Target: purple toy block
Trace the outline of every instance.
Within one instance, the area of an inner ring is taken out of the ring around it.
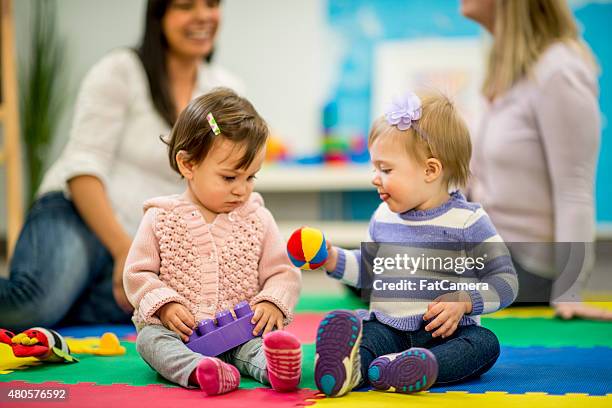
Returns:
[[[243,301],[234,307],[236,320],[228,309],[216,314],[217,325],[213,319],[206,319],[200,322],[185,345],[190,349],[203,355],[212,357],[217,356],[256,337],[252,334],[255,325],[250,322],[254,314],[247,301]]]

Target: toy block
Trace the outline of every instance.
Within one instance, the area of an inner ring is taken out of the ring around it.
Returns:
[[[190,349],[203,355],[212,357],[217,356],[256,337],[252,334],[255,326],[251,321],[254,314],[247,301],[243,301],[234,307],[235,319],[230,310],[225,310],[217,313],[215,317],[216,322],[212,319],[206,319],[200,322],[194,331],[186,345]]]

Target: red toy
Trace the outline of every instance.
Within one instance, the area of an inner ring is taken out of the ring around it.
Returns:
[[[36,327],[25,331],[16,335],[11,331],[4,329],[0,329],[0,342],[10,345],[15,357],[34,357],[45,362],[78,362],[78,359],[72,356],[65,340],[60,334],[53,330]]]

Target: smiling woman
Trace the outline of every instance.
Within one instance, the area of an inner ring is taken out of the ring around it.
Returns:
[[[222,15],[219,1],[193,0],[150,0],[147,6],[145,27],[141,43],[134,49],[124,48],[113,51],[92,67],[82,83],[77,102],[69,141],[61,155],[46,174],[19,238],[10,267],[10,279],[0,279],[0,326],[19,331],[34,326],[53,326],[59,324],[74,324],[128,322],[132,308],[123,290],[122,276],[125,259],[142,215],[142,203],[149,197],[179,192],[183,185],[178,175],[169,168],[166,146],[159,140],[159,135],[167,135],[179,114],[191,100],[221,85],[242,91],[242,83],[211,61],[217,32]]]
[[[178,0],[171,3],[169,8],[162,20],[162,24],[171,53],[188,58],[197,57],[210,54],[213,46],[213,42],[220,20],[220,14],[219,1],[206,1]],[[195,13],[199,18],[193,19]]]
[[[209,63],[212,58],[214,42],[221,18],[220,0],[149,0],[145,31],[142,43],[137,51],[148,77],[150,89],[156,109],[169,124],[173,124],[178,114],[192,98],[197,69],[203,58]]]

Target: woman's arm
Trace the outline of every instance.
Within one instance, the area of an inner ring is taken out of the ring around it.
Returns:
[[[594,251],[592,243],[595,239],[595,209],[594,196],[595,176],[599,151],[601,127],[596,85],[594,77],[586,68],[574,61],[569,61],[539,80],[539,86],[534,102],[537,124],[550,176],[554,213],[554,234],[555,242],[565,242],[582,251],[587,250],[581,266],[566,268],[566,249],[557,254],[557,282],[564,282],[564,288],[556,287],[553,297],[563,294],[555,292],[567,291],[567,282],[574,281],[571,298],[575,301],[580,300],[580,292],[592,268],[594,261]]]
[[[102,182],[95,176],[84,175],[75,177],[68,182],[73,202],[79,213],[86,223],[109,251],[114,258],[127,255],[131,242],[131,238],[117,220],[106,193]]]
[[[131,241],[130,237],[117,220],[104,186],[108,181],[108,175],[114,164],[118,146],[124,135],[122,131],[131,101],[131,77],[134,66],[130,52],[119,51],[107,55],[89,71],[81,86],[75,106],[75,112],[70,138],[62,155],[65,179],[72,201],[87,225],[109,251],[114,259],[113,292],[118,305],[126,311],[131,311],[132,307],[126,299],[121,279],[124,263]]]
[[[116,301],[121,308],[130,313],[133,309],[125,294],[122,278],[124,265],[131,243],[131,238],[117,220],[102,183],[96,176],[83,175],[75,177],[68,181],[68,185],[74,205],[86,224],[100,240],[112,255],[114,261],[113,274],[113,293]]]
[[[595,235],[594,187],[601,131],[599,108],[595,91],[585,73],[573,67],[564,67],[551,74],[548,78],[542,78],[534,106],[539,130],[547,162],[553,195],[555,236],[555,242],[593,242]]]

